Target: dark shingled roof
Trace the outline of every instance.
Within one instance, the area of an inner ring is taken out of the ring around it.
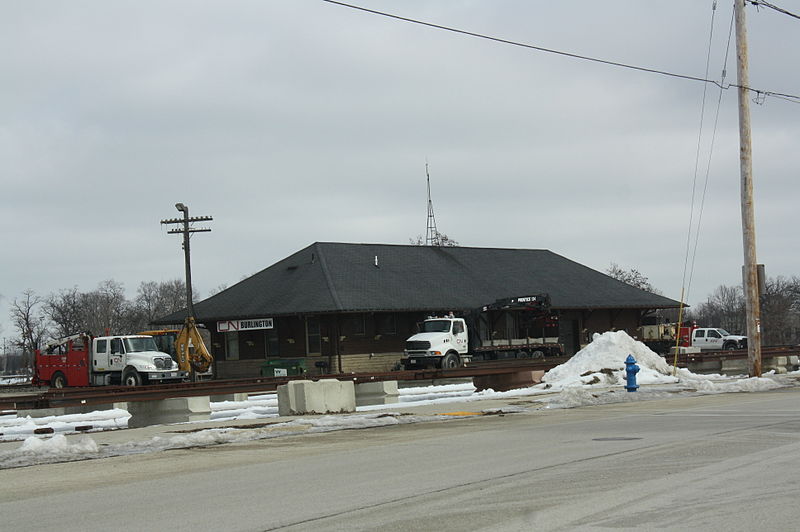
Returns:
[[[194,305],[198,321],[204,321],[310,313],[455,309],[460,310],[475,308],[504,297],[548,293],[554,309],[638,308],[647,309],[679,307],[677,301],[641,290],[546,250],[337,243],[317,242],[229,288]],[[160,319],[156,323],[174,323],[183,321],[185,310]]]

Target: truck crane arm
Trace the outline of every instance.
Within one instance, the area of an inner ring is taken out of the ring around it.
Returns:
[[[213,358],[205,346],[197,326],[193,317],[187,317],[181,330],[176,338],[175,345],[179,366],[181,370],[199,373],[207,371],[213,362]]]

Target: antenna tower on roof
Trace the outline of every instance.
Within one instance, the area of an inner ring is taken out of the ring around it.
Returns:
[[[436,246],[440,245],[440,237],[436,225],[431,196],[430,185],[430,179],[427,161],[426,163],[427,191],[428,212],[427,213],[427,224],[425,241],[425,245],[430,246]]]

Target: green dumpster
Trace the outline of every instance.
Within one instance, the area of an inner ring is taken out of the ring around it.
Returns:
[[[266,377],[274,377],[295,376],[304,375],[307,371],[307,363],[306,359],[271,359],[265,361],[261,366],[261,376]]]

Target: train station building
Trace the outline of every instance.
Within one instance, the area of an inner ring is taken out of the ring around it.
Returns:
[[[570,356],[591,340],[592,333],[623,329],[633,336],[643,316],[653,310],[679,307],[677,301],[639,289],[547,250],[316,242],[248,278],[194,305],[197,320],[211,332],[210,350],[215,359],[215,375],[219,378],[257,376],[266,359],[304,359],[309,372],[351,372],[392,370],[400,360],[406,339],[417,331],[417,324],[432,314],[454,312],[456,316],[504,298],[536,294],[547,294],[558,317],[558,340]],[[164,325],[182,323],[185,312],[162,317],[155,323]]]

